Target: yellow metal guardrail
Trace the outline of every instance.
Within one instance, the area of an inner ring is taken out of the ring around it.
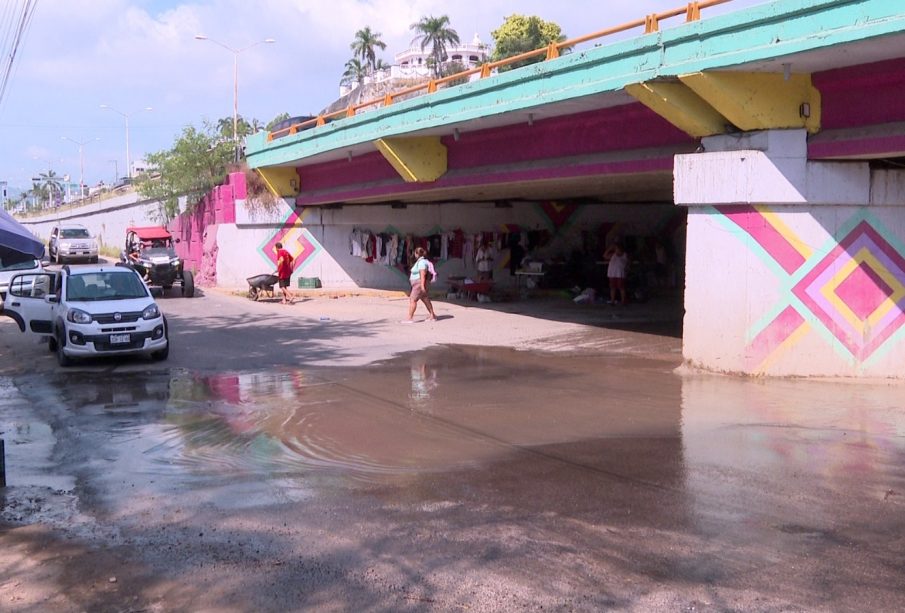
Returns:
[[[705,0],[703,1],[689,2],[686,6],[648,15],[640,19],[560,42],[554,42],[545,47],[493,62],[489,62],[477,67],[423,83],[398,91],[386,94],[382,97],[372,99],[286,127],[269,133],[268,141],[296,133],[305,128],[324,125],[328,120],[355,116],[359,110],[378,105],[389,106],[398,98],[422,91],[429,94],[436,92],[441,85],[478,74],[483,78],[489,77],[494,69],[544,55],[545,61],[559,58],[561,50],[583,43],[633,29],[643,27],[645,34],[659,31],[659,23],[664,20],[685,14],[687,22],[700,20],[702,9],[731,2],[733,0]]]

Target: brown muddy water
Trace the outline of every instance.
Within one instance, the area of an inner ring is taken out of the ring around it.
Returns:
[[[358,525],[352,546],[380,558],[365,523],[405,532],[413,545],[393,552],[432,569],[425,557],[446,556],[435,590],[455,580],[454,566],[478,551],[490,576],[506,576],[521,603],[565,603],[563,594],[582,593],[590,599],[570,602],[577,609],[633,603],[670,606],[701,600],[701,595],[644,601],[665,584],[680,593],[702,586],[733,590],[725,601],[733,606],[854,609],[869,595],[877,610],[905,605],[905,417],[901,386],[797,381],[760,381],[675,373],[671,362],[625,357],[563,357],[495,349],[448,347],[427,350],[363,368],[319,368],[233,373],[64,371],[0,380],[0,428],[6,441],[8,489],[0,497],[0,519],[15,525],[40,521],[80,538],[155,543],[141,525],[220,525],[252,513],[315,526],[325,533]],[[532,575],[554,571],[565,584],[545,588],[532,584]],[[608,584],[604,601],[588,597],[604,579]],[[283,541],[269,547],[274,558],[286,554]],[[443,517],[442,539],[436,536],[438,511]]]

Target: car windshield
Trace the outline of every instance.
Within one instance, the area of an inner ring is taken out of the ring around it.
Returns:
[[[98,301],[131,299],[144,297],[148,295],[146,287],[137,274],[127,271],[103,271],[69,275],[66,291],[66,298],[70,301]]]
[[[61,238],[90,238],[90,235],[87,229],[81,228],[65,228],[60,230],[60,234]]]
[[[38,267],[38,260],[28,260],[21,262],[11,263],[7,264],[0,259],[0,272],[11,271],[30,270]]]

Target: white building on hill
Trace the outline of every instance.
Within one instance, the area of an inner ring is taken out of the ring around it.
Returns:
[[[431,71],[429,67],[430,46],[422,50],[419,44],[394,55],[394,64],[387,69],[378,71],[364,79],[364,85],[374,85],[394,80],[423,80],[431,77]],[[460,63],[465,70],[477,67],[489,60],[491,53],[490,46],[482,42],[479,36],[475,34],[471,42],[447,48],[447,60],[442,64]],[[346,96],[357,86],[353,84],[340,86],[340,97]]]

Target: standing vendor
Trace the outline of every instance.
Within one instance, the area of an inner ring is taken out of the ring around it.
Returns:
[[[494,260],[496,254],[489,240],[485,239],[477,251],[475,257],[478,274],[479,281],[487,281],[492,280]]]

